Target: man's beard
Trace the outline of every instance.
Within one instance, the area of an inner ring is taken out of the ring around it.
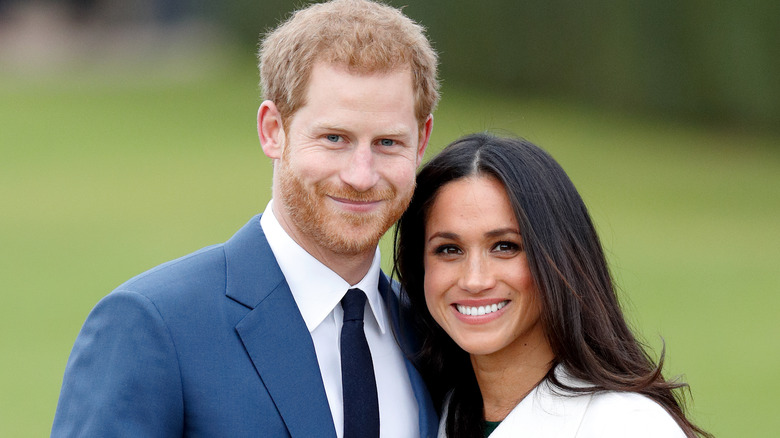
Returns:
[[[315,241],[319,246],[337,254],[348,255],[355,255],[374,249],[382,236],[400,217],[408,206],[413,193],[412,188],[406,193],[399,194],[396,188],[372,189],[364,192],[356,191],[347,185],[340,187],[324,182],[318,182],[312,187],[306,187],[298,175],[282,166],[276,170],[281,172],[279,179],[282,208],[286,210],[294,225],[305,236]],[[377,211],[366,213],[336,210],[328,204],[328,196],[355,201],[382,201],[382,207]]]

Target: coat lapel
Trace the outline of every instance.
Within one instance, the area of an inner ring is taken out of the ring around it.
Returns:
[[[554,388],[551,383],[545,381],[540,384],[517,405],[490,436],[492,438],[507,438],[517,436],[518,432],[522,431],[524,436],[541,436],[553,438],[573,438],[577,436],[579,428],[592,398],[592,393],[577,394]],[[557,378],[569,386],[588,386],[583,383],[571,378],[561,365],[555,370]]]
[[[398,296],[394,292],[386,276],[381,273],[378,288],[390,313],[394,334],[403,354],[406,368],[419,409],[419,421],[420,437],[425,438],[431,438],[436,436],[438,427],[438,417],[426,385],[418,371],[410,359],[416,350],[416,341],[413,334],[409,328],[402,324],[402,319]]]
[[[335,438],[336,434],[312,339],[281,271],[266,240],[260,224],[260,216],[256,216],[225,244],[227,267],[227,296],[251,310],[235,327],[253,364],[274,402],[292,437],[324,437]]]

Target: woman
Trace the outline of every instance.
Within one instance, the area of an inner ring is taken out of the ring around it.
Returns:
[[[435,401],[444,404],[440,437],[683,437],[710,436],[686,418],[680,397],[674,390],[688,385],[663,379],[660,362],[657,366],[631,332],[620,309],[603,251],[584,203],[562,168],[545,152],[526,141],[475,134],[456,141],[428,163],[418,175],[416,192],[396,231],[396,271],[424,335],[420,363]]]

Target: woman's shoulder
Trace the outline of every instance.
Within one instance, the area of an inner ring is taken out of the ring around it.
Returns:
[[[639,438],[662,437],[677,437],[684,438],[685,434],[671,415],[659,404],[647,396],[632,392],[606,391],[600,391],[593,394],[581,424],[579,436],[620,437],[630,436]]]
[[[662,406],[647,396],[635,392],[623,391],[598,391],[593,394],[589,410],[595,410],[608,409],[612,412],[618,410],[622,412],[649,412],[655,414],[665,414],[670,416]]]

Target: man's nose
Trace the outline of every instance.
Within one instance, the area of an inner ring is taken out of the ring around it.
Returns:
[[[370,145],[359,144],[352,152],[348,160],[341,172],[341,180],[356,190],[362,192],[369,190],[375,186],[379,180],[379,175],[376,168],[376,161]]]

